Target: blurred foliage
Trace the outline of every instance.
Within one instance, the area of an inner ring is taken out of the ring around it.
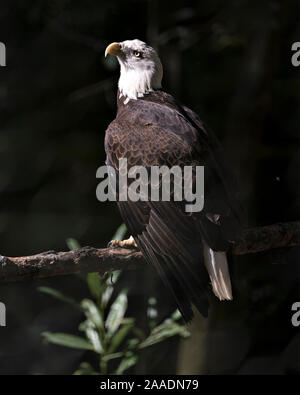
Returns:
[[[115,271],[102,276],[97,273],[88,273],[86,280],[92,299],[85,298],[79,303],[55,289],[47,287],[39,287],[39,291],[45,293],[82,311],[86,319],[79,326],[79,331],[84,332],[85,337],[62,333],[43,332],[42,335],[46,342],[77,349],[94,351],[99,359],[99,370],[95,370],[89,362],[82,362],[74,374],[78,375],[89,374],[122,374],[135,365],[138,361],[139,352],[174,336],[188,337],[189,333],[185,326],[177,322],[182,318],[178,310],[160,324],[157,323],[156,301],[153,297],[149,299],[149,306],[147,310],[148,324],[148,329],[147,333],[136,326],[136,319],[126,317],[126,313],[128,304],[127,289],[122,289],[113,300],[114,288],[122,271]],[[113,238],[115,240],[122,240],[126,232],[126,227],[123,223],[117,230]],[[79,243],[73,239],[67,240],[70,249],[80,248]],[[113,360],[118,360],[117,364],[111,371],[109,363]]]

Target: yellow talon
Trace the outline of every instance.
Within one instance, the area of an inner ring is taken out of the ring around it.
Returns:
[[[133,237],[131,235],[130,238],[121,241],[117,240],[111,240],[108,245],[109,248],[126,248],[131,249],[129,248],[135,249],[139,248],[138,247]]]

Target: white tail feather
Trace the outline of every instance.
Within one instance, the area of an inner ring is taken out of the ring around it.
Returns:
[[[204,248],[204,261],[211,281],[214,294],[221,300],[232,300],[232,292],[230,276],[228,268],[226,252],[214,251],[210,248],[203,242]]]

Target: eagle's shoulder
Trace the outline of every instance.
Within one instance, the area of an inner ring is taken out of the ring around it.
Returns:
[[[124,129],[125,124],[130,125],[132,130],[140,133],[137,129],[141,130],[146,126],[155,128],[166,135],[169,134],[174,134],[189,144],[194,145],[199,141],[199,133],[198,129],[202,127],[201,121],[197,118],[197,124],[192,122],[188,115],[188,112],[191,116],[192,111],[181,105],[174,97],[165,91],[160,90],[151,92],[136,100],[131,100],[127,103],[120,101],[119,104],[117,116],[112,126],[117,126],[116,123]]]
[[[164,92],[160,91],[150,93],[142,98],[135,100],[131,100],[127,103],[120,106],[116,118],[109,126],[106,132],[105,141],[105,148],[108,155],[118,158],[126,156],[129,164],[162,165],[167,164],[171,166],[181,163],[188,164],[198,155],[200,150],[196,130],[186,119],[181,113],[180,110],[172,96]]]

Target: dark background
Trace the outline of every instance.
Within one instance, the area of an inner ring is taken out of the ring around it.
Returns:
[[[0,40],[7,46],[7,66],[0,69],[0,254],[10,256],[27,255],[51,249],[66,250],[66,238],[73,237],[82,245],[105,246],[122,220],[114,203],[98,203],[95,196],[96,170],[105,160],[103,144],[105,129],[116,113],[115,99],[119,67],[111,57],[105,62],[103,52],[110,42],[138,38],[158,48],[164,67],[163,87],[197,112],[220,139],[240,180],[241,199],[248,212],[249,226],[264,225],[280,221],[295,221],[299,219],[300,197],[299,171],[300,69],[291,65],[291,43],[300,40],[299,1],[215,0],[188,1],[44,0],[5,0],[0,5]],[[235,258],[232,267],[235,300],[231,303],[213,302],[209,319],[196,318],[190,328],[192,335],[188,341],[171,340],[155,348],[152,353],[143,356],[133,373],[260,373],[283,374],[300,372],[300,330],[291,326],[291,304],[300,300],[299,248],[284,251],[281,263],[272,264],[272,255],[261,254]],[[45,285],[57,288],[79,300],[87,295],[86,283],[77,275],[0,286],[0,299],[7,307],[7,328],[0,328],[0,374],[71,374],[86,357],[82,352],[43,344],[39,333],[45,330],[76,333],[81,316],[66,306],[37,291],[38,286]],[[142,322],[147,299],[152,294],[158,298],[161,317],[175,309],[171,297],[151,270],[124,273],[121,281],[130,287],[130,314]]]

